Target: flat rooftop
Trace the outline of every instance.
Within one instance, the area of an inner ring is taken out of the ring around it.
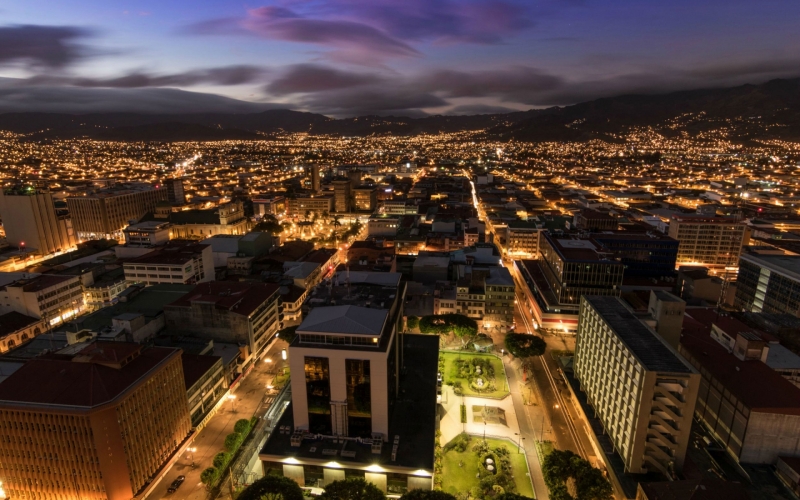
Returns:
[[[159,284],[143,288],[137,293],[128,294],[126,300],[109,307],[103,308],[89,315],[75,319],[80,328],[98,331],[111,326],[113,318],[127,313],[136,313],[143,314],[148,322],[163,313],[163,307],[177,300],[193,290],[194,285]]]
[[[684,373],[692,373],[693,371],[673,350],[668,347],[658,335],[647,327],[623,305],[622,300],[616,297],[596,296],[583,296],[581,300],[584,300],[594,308],[634,355],[639,359],[647,370],[659,372]]]
[[[740,259],[769,269],[776,272],[789,275],[794,279],[800,281],[800,255],[765,255],[743,254]]]
[[[362,335],[380,337],[389,314],[387,309],[376,309],[350,305],[340,305],[338,306],[318,307],[311,310],[297,330],[297,334],[329,334]]]
[[[399,391],[390,417],[388,443],[383,443],[381,455],[372,454],[370,445],[349,439],[343,443],[335,443],[331,436],[314,439],[304,439],[299,447],[291,447],[291,433],[273,432],[260,452],[262,460],[279,460],[291,458],[321,462],[335,461],[346,467],[350,464],[357,466],[377,464],[388,468],[393,466],[415,470],[432,470],[437,413],[436,402],[438,359],[438,337],[425,335],[405,334],[402,338],[405,363],[401,371]],[[293,429],[293,409],[291,404],[277,423],[277,427],[286,426]],[[395,462],[390,459],[395,436],[399,436],[398,448]]]

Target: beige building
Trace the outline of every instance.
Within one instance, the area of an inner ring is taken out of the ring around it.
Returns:
[[[141,283],[152,285],[161,283],[182,284],[190,284],[213,281],[215,277],[212,250],[211,245],[182,241],[173,241],[169,244],[126,262],[123,265],[126,280],[133,283]]]
[[[17,280],[0,288],[0,314],[15,311],[25,315],[45,320],[51,325],[55,325],[81,312],[84,308],[83,290],[80,276],[51,275],[47,274],[38,275],[33,274]]]
[[[352,203],[352,183],[350,180],[342,179],[332,181],[334,192],[334,211],[338,213],[346,213],[351,211]]]
[[[159,201],[166,201],[169,195],[165,186],[153,186],[148,184],[136,183],[89,192],[84,196],[69,197],[66,201],[78,239],[123,239],[123,230],[133,220],[137,220],[148,212],[154,210]]]
[[[129,500],[153,481],[162,465],[179,449],[191,430],[180,350],[160,347],[144,348],[137,344],[118,342],[94,342],[67,347],[58,358],[40,357],[26,363],[0,385],[0,480],[10,499],[34,498],[45,500],[83,499],[106,500]]]
[[[659,472],[667,477],[671,477],[671,473],[682,469],[689,440],[693,414],[700,384],[700,375],[663,339],[628,311],[619,298],[604,296],[583,296],[581,300],[574,364],[575,375],[595,412],[624,462],[626,472],[633,473]]]
[[[325,212],[332,213],[334,206],[333,198],[329,196],[311,196],[307,197],[303,197],[291,198],[287,200],[287,215],[295,217],[304,217],[307,211],[321,215]]]
[[[727,268],[737,268],[738,262],[745,236],[746,225],[737,222],[732,218],[696,216],[673,216],[669,223],[668,235],[679,241],[677,265],[703,266],[715,270],[723,270]]]
[[[29,186],[7,189],[0,191],[0,214],[7,239],[10,245],[17,247],[22,246],[29,249],[34,249],[43,255],[72,249],[76,244],[76,238],[72,225],[72,221],[65,209],[57,210],[52,195],[46,190],[40,190]]]
[[[44,320],[25,315],[15,311],[11,311],[4,314],[0,315],[0,353],[6,352],[24,343],[47,330]]]
[[[375,210],[377,205],[377,189],[373,186],[364,185],[356,187],[353,191],[354,205],[354,210],[361,212],[371,212]]]

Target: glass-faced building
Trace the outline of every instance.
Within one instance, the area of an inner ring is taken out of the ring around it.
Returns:
[[[737,287],[734,303],[735,307],[749,312],[786,313],[800,317],[800,256],[794,255],[763,255],[743,254],[739,260],[739,271],[737,279]]]

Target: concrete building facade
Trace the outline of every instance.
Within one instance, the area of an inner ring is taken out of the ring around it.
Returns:
[[[72,224],[72,220],[66,210],[57,210],[52,196],[47,190],[38,190],[31,186],[6,189],[0,191],[0,216],[3,220],[3,226],[8,242],[15,247],[23,246],[30,249],[35,249],[44,256],[60,251],[65,252],[76,246],[76,237]]]
[[[746,227],[732,218],[696,216],[673,216],[669,224],[668,235],[680,242],[677,259],[677,265],[695,265],[707,267],[713,270],[723,270],[736,267],[744,240]]]
[[[632,473],[659,472],[667,477],[682,468],[690,436],[691,425],[701,377],[668,343],[629,312],[618,297],[582,296],[574,363],[575,374],[589,401],[615,446],[615,451],[624,459],[626,471]]]
[[[742,254],[739,260],[739,270],[734,305],[738,309],[750,312],[785,313],[800,317],[800,255],[762,255]]]
[[[83,196],[68,197],[66,201],[78,239],[99,239],[103,238],[121,240],[124,236],[122,231],[133,220],[137,220],[148,212],[155,210],[157,203],[168,200],[168,192],[165,186],[154,186],[147,184],[126,184],[119,186],[90,192]]]
[[[181,350],[117,342],[94,342],[57,358],[45,356],[29,361],[0,385],[0,477],[10,498],[38,498],[44,500],[62,500],[66,498],[85,498],[101,500],[129,500],[154,479],[159,469],[183,443],[191,429],[181,362]]]

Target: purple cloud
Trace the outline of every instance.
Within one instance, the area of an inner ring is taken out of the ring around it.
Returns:
[[[59,68],[69,65],[88,55],[87,50],[75,41],[88,36],[92,33],[84,28],[65,26],[11,25],[0,27],[0,64],[11,62],[21,62],[36,66]]]

